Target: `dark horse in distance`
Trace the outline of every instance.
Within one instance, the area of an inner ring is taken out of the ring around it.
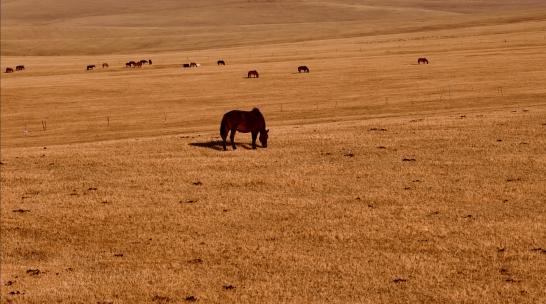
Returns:
[[[259,75],[257,71],[256,70],[252,70],[248,72],[247,78],[253,78],[251,77],[258,78],[259,78]]]
[[[269,130],[266,127],[265,120],[259,109],[255,108],[250,111],[233,110],[223,115],[220,127],[220,132],[223,142],[223,149],[226,150],[226,139],[229,131],[231,131],[230,138],[233,150],[237,149],[236,148],[234,140],[236,131],[244,133],[251,133],[252,137],[252,149],[256,149],[256,139],[259,133],[259,139],[263,148],[267,147],[268,134]]]
[[[425,64],[429,64],[429,62],[427,58],[418,58],[418,64],[422,64],[421,63]]]
[[[309,68],[306,66],[299,66],[298,69],[298,73],[304,72],[305,73],[309,73]]]

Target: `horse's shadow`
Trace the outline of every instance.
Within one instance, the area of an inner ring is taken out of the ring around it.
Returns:
[[[213,150],[222,151],[223,149],[223,144],[222,140],[209,140],[211,141],[203,142],[193,142],[188,144],[191,146],[213,149]],[[252,148],[251,144],[246,144],[236,143],[237,148],[241,147],[242,148],[247,150],[251,150]],[[226,145],[228,150],[231,150],[231,143],[228,141]]]

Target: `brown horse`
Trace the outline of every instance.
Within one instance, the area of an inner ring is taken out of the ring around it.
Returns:
[[[192,67],[198,67],[198,64],[194,62],[190,62],[189,66]]]
[[[95,67],[95,65],[87,65],[87,66],[86,70],[90,71],[88,70],[93,70]]]
[[[266,127],[265,120],[261,112],[256,107],[250,111],[245,111],[235,110],[228,112],[223,116],[220,127],[220,132],[223,142],[223,149],[226,150],[226,139],[229,131],[231,131],[230,138],[233,150],[237,149],[236,148],[234,140],[236,131],[247,133],[251,132],[252,138],[252,149],[256,149],[256,139],[259,133],[259,139],[263,148],[267,147],[268,134],[269,130]]]
[[[15,70],[17,71],[21,71],[25,70],[25,69],[24,65],[17,65]]]
[[[221,65],[225,66],[226,64],[224,60],[218,60],[217,63],[217,65]]]
[[[259,75],[257,71],[256,70],[252,70],[248,72],[247,77],[248,78],[253,78],[251,77],[259,78]]]
[[[429,64],[429,62],[427,58],[421,57],[423,58],[418,58],[418,64],[422,64],[421,63],[425,64]]]
[[[13,73],[14,72],[13,68],[9,67],[7,67],[5,71],[5,73]]]
[[[149,66],[150,65],[152,65],[152,61],[150,58],[148,61]]]
[[[144,64],[148,64],[148,60],[145,60],[143,59],[139,61],[141,62],[139,63]]]
[[[142,62],[136,62],[134,65],[135,69],[136,67],[141,68],[142,66]]]
[[[108,63],[103,63],[102,66],[102,68],[108,68],[109,67]]]
[[[309,73],[309,68],[306,66],[299,66],[298,69],[298,73],[304,72],[305,73]]]

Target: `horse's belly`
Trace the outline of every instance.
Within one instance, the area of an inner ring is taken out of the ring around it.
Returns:
[[[247,133],[253,131],[245,124],[239,124],[237,127],[237,131],[244,133]]]

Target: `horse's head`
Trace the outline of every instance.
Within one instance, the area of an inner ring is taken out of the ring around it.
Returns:
[[[261,132],[260,131],[260,135],[259,139],[263,147],[266,148],[267,146],[268,134],[269,130],[268,129]]]

